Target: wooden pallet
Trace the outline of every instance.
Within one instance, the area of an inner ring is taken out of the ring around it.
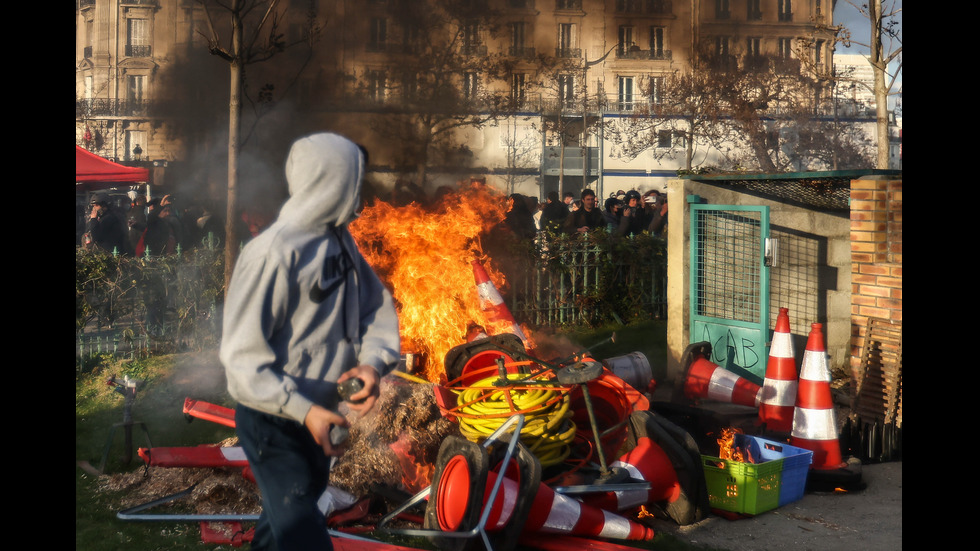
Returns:
[[[869,422],[878,421],[882,424],[892,424],[900,428],[902,424],[902,329],[901,322],[892,322],[877,318],[870,318],[867,325],[861,363],[852,411],[863,420]]]

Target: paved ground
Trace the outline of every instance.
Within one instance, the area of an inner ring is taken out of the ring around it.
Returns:
[[[655,528],[696,545],[731,551],[787,550],[796,551],[879,550],[902,549],[902,461],[861,465],[861,480],[866,486],[863,490],[844,493],[822,492],[806,493],[801,500],[747,519],[727,520],[719,516],[712,516],[694,525],[682,527],[665,522],[657,524]]]

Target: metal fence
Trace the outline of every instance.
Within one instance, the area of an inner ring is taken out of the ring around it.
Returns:
[[[223,261],[221,249],[205,247],[170,257],[144,258],[101,256],[79,250],[76,260],[77,303],[76,363],[80,370],[103,355],[119,358],[143,358],[155,354],[216,345],[220,337],[220,301],[223,294]],[[666,319],[666,247],[661,239],[648,235],[614,238],[601,231],[585,237],[555,237],[540,233],[510,264],[508,276],[512,282],[504,296],[517,321],[534,326],[596,326],[607,322],[626,323],[639,319]]]
[[[516,320],[537,326],[597,325],[609,322],[626,323],[635,319],[666,319],[666,246],[662,239],[646,234],[613,239],[602,231],[587,237],[555,238],[540,232],[534,244],[533,256],[524,263],[524,269],[518,273],[508,302]]]

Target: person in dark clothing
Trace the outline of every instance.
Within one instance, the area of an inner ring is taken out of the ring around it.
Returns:
[[[570,213],[563,225],[563,231],[567,234],[583,233],[600,228],[604,228],[606,223],[601,211],[596,206],[596,196],[593,190],[589,189],[584,189],[581,194],[582,208]]]
[[[653,235],[660,237],[665,237],[667,230],[667,216],[668,208],[666,195],[662,195],[656,209],[654,210],[649,222],[648,229]]]
[[[625,202],[622,213],[622,217],[614,235],[619,236],[639,235],[646,230],[650,222],[648,213],[643,207],[640,193],[634,190],[630,190],[626,195]]]
[[[125,254],[129,251],[126,242],[126,233],[122,219],[115,211],[107,195],[100,193],[94,195],[90,203],[90,213],[86,225],[86,234],[85,243],[86,247],[97,247],[110,253],[114,251],[120,254]]]
[[[175,253],[179,237],[174,230],[174,226],[169,220],[172,208],[169,204],[165,206],[155,206],[147,216],[147,227],[142,239],[142,247],[137,246],[136,255],[141,257],[148,249],[151,255],[167,255]]]
[[[612,233],[618,228],[622,214],[622,202],[614,197],[610,197],[605,202],[603,213],[606,223],[607,230]]]
[[[557,191],[549,191],[547,198],[547,202],[542,213],[541,220],[542,229],[549,232],[558,233],[561,229],[565,219],[569,216],[569,210],[567,205],[559,200],[559,196]]]
[[[536,230],[532,214],[528,208],[527,199],[523,195],[514,193],[510,196],[511,202],[511,207],[504,220],[504,225],[514,234],[517,239],[530,239],[535,236]]]

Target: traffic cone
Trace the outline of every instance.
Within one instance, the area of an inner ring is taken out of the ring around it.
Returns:
[[[822,324],[814,323],[811,327],[800,373],[790,444],[802,448],[813,451],[811,469],[820,470],[841,469],[846,465],[842,459],[830,386],[831,376],[827,363]]]
[[[512,326],[512,332],[516,335],[526,344],[527,338],[511,314],[498,290],[490,279],[481,263],[477,260],[473,260],[472,263],[477,290],[484,310],[488,310],[493,314],[492,319],[510,322]]]
[[[690,362],[686,370],[683,387],[685,396],[693,401],[703,398],[753,407],[760,407],[762,387],[723,368],[707,360],[706,356],[710,355],[710,345],[706,342],[692,344],[685,355]]]
[[[795,353],[791,335],[787,308],[780,308],[772,339],[762,392],[759,413],[759,420],[766,425],[768,429],[779,432],[789,433],[792,429],[797,395],[798,381],[795,359]]]
[[[654,536],[653,530],[620,515],[587,505],[570,497],[555,492],[545,484],[539,482],[536,488],[526,488],[522,493],[520,481],[514,481],[514,475],[521,477],[519,469],[506,468],[501,476],[499,468],[487,471],[485,483],[481,485],[478,477],[474,482],[474,466],[469,464],[471,458],[457,452],[449,458],[433,483],[429,508],[435,507],[435,514],[429,517],[437,521],[439,529],[446,531],[462,531],[473,526],[466,520],[472,512],[483,510],[498,476],[504,477],[484,526],[488,533],[505,530],[517,522],[523,522],[522,533],[537,532],[633,540],[651,540]]]
[[[649,437],[641,437],[634,448],[609,465],[611,469],[623,468],[633,480],[650,483],[650,490],[621,490],[588,494],[582,499],[585,503],[609,511],[622,511],[643,505],[664,501],[673,503],[680,495],[682,489],[672,462],[665,451]]]

